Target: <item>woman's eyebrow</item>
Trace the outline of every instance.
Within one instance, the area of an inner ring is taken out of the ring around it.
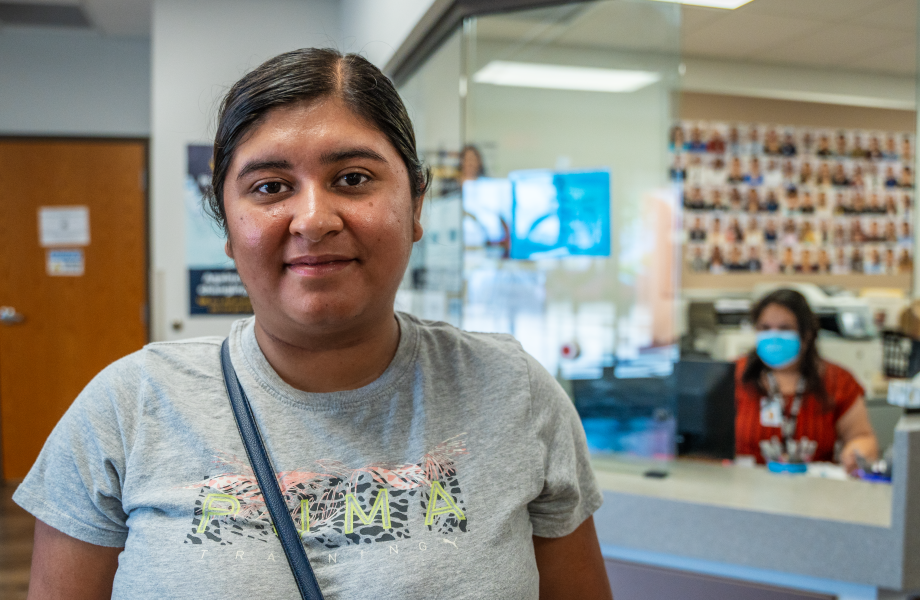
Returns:
[[[245,164],[241,169],[237,177],[238,181],[250,173],[262,170],[275,169],[286,170],[292,168],[292,164],[285,160],[254,160]]]
[[[340,161],[361,158],[387,163],[387,160],[380,154],[368,147],[358,147],[339,151],[325,152],[319,156],[321,164],[333,164]],[[257,159],[247,163],[241,168],[237,178],[238,180],[253,172],[262,170],[275,169],[285,170],[293,168],[292,164],[289,161],[281,159],[275,160],[261,160]]]
[[[320,155],[320,162],[323,164],[331,164],[350,159],[361,158],[387,163],[386,159],[380,154],[368,147],[357,147],[339,151],[325,152]]]

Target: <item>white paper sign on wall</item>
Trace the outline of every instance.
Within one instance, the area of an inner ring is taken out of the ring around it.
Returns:
[[[39,229],[40,243],[41,247],[58,246],[85,246],[90,244],[89,217],[89,210],[87,206],[45,206],[39,208]]]

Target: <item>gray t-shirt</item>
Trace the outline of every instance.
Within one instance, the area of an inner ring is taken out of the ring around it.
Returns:
[[[509,336],[469,333],[399,313],[400,342],[392,363],[376,381],[358,390],[317,394],[292,389],[275,373],[256,344],[253,318],[236,322],[230,335],[232,361],[249,400],[320,584],[327,600],[359,598],[538,598],[538,575],[530,536],[557,537],[569,534],[600,506],[602,499],[590,468],[583,431],[572,404],[553,378]],[[107,367],[86,387],[56,427],[14,500],[45,523],[71,536],[100,546],[122,547],[113,598],[294,598],[299,595],[240,440],[221,375],[218,337],[153,344]]]

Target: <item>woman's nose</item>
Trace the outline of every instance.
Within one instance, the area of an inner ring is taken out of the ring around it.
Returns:
[[[326,237],[342,231],[344,227],[344,222],[339,212],[340,203],[334,194],[319,185],[307,185],[294,198],[291,204],[293,212],[289,229],[292,235],[301,237],[310,242],[320,242]]]

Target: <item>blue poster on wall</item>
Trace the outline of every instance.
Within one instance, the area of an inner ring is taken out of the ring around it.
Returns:
[[[203,198],[209,191],[211,179],[211,166],[212,146],[193,144],[187,147],[187,169],[185,185],[186,229],[186,258],[189,288],[189,315],[218,315],[251,314],[253,309],[232,260],[224,252],[225,238],[215,223],[203,210]]]
[[[610,174],[608,170],[562,172],[547,170],[527,170],[510,172],[509,179],[512,184],[512,232],[509,257],[517,259],[556,258],[570,256],[610,257]]]

